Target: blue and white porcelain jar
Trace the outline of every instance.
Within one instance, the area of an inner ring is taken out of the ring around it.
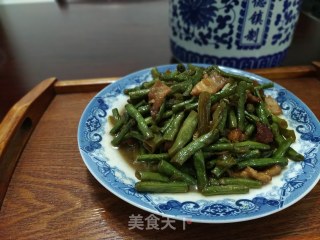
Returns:
[[[216,64],[243,69],[271,67],[279,65],[284,57],[291,42],[295,27],[299,17],[301,0],[170,0],[170,22],[171,30],[170,41],[172,53],[178,61],[185,62]]]

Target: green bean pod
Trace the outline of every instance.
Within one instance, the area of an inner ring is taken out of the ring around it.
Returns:
[[[168,153],[159,153],[155,154],[142,154],[137,156],[136,161],[141,162],[160,162],[162,160],[170,160],[170,157]]]
[[[186,161],[194,154],[198,151],[202,149],[203,147],[207,146],[217,140],[218,140],[219,134],[218,130],[214,129],[209,132],[208,133],[201,136],[187,145],[187,146],[178,151],[171,160],[171,162],[177,165],[181,165]]]
[[[271,88],[274,86],[274,83],[270,82],[269,83],[261,84],[259,85],[254,87],[254,89],[259,90]]]
[[[171,110],[167,110],[169,111],[164,112],[162,118],[165,119],[166,119],[173,116],[173,111]]]
[[[223,112],[226,105],[227,104],[223,101],[221,101],[217,106],[215,110],[212,115],[212,124],[211,129],[215,129],[217,128],[219,124],[222,119]]]
[[[293,148],[289,147],[289,148],[286,153],[286,156],[292,160],[295,161],[302,161],[304,160],[304,156],[301,154],[295,151]]]
[[[157,68],[155,68],[155,67],[151,69],[151,74],[153,79],[155,79],[155,80],[159,78],[161,74],[160,73]]]
[[[248,152],[243,154],[239,154],[237,157],[237,161],[247,160],[253,158],[258,158],[262,155],[261,154],[260,150],[256,149],[252,150],[251,150]]]
[[[233,129],[237,128],[237,120],[235,112],[233,109],[230,109],[228,116],[228,124],[229,128]]]
[[[133,138],[141,142],[145,141],[144,140],[144,138],[140,132],[133,130],[129,131],[125,136],[125,139],[132,138]]]
[[[170,119],[166,120],[163,126],[161,127],[160,132],[164,134],[166,130],[167,130],[171,123],[174,119],[175,116],[172,116]]]
[[[283,128],[279,128],[280,132],[280,134],[286,138],[287,139],[292,139],[294,142],[296,139],[295,131],[291,129]]]
[[[189,87],[189,85],[192,85],[192,81],[190,80],[186,80],[188,81],[180,82],[171,86],[171,88],[172,92],[170,93],[178,93],[176,92],[184,93]]]
[[[249,113],[254,113],[256,110],[254,105],[250,103],[247,103],[246,106],[246,111]]]
[[[259,103],[258,107],[257,108],[257,114],[259,118],[263,124],[269,125],[268,116],[268,114],[264,106],[263,107],[263,103]]]
[[[283,167],[286,167],[284,166],[288,165],[288,159],[284,157],[280,157],[282,158],[255,158],[238,162],[237,165],[237,167],[241,169],[247,167],[247,166],[255,168],[262,168],[271,166],[277,164]]]
[[[252,83],[254,81],[251,78],[240,75],[235,74],[227,72],[226,72],[222,70],[217,66],[213,66],[214,70],[216,71],[221,75],[225,77],[231,78],[237,81],[244,81],[248,83]]]
[[[279,147],[285,139],[284,138],[280,133],[278,124],[274,123],[272,123],[271,126],[271,130],[273,134],[275,140],[278,145]],[[304,160],[304,156],[295,151],[293,148],[289,147],[289,148],[286,153],[286,156],[292,160],[297,161],[302,161]]]
[[[185,182],[190,185],[194,185],[196,184],[196,180],[191,176],[179,170],[171,164],[168,162],[164,160],[161,160],[158,165],[158,171],[163,174],[166,175],[171,178],[172,176],[174,179],[178,179]]]
[[[210,121],[210,110],[211,104],[210,97],[210,93],[206,92],[202,92],[199,96],[198,115],[198,130],[199,136],[200,136],[206,133],[211,129],[209,129]]]
[[[156,82],[157,78],[152,79],[154,80],[144,82],[142,85],[142,87],[146,89],[151,88],[154,84]]]
[[[113,108],[112,111],[113,116],[118,122],[121,118],[121,117],[117,108]]]
[[[256,125],[250,124],[249,123],[247,127],[246,125],[245,131],[246,132],[244,132],[248,139],[249,138],[250,138],[253,133],[254,132],[256,127],[254,126]]]
[[[125,136],[131,129],[135,124],[134,120],[132,119],[130,119],[129,122],[124,125],[121,129],[119,133],[115,136],[111,142],[112,145],[114,146],[118,146],[124,138]]]
[[[147,103],[147,105],[143,105],[138,107],[139,108],[136,108],[141,115],[151,114],[150,113],[150,107]]]
[[[168,182],[171,180],[168,177],[156,172],[146,171],[136,171],[136,174],[135,174],[138,179],[142,181],[151,181],[164,182]]]
[[[153,137],[153,135],[152,131],[148,128],[147,124],[144,119],[143,117],[138,111],[132,104],[127,104],[126,103],[125,108],[130,116],[137,121],[138,128],[141,132],[145,139],[149,139]]]
[[[195,98],[190,98],[192,99],[189,99],[183,102],[176,104],[172,106],[172,110],[175,114],[176,113],[183,110],[187,104],[191,103],[195,101]]]
[[[147,149],[149,153],[154,153],[158,148],[164,141],[162,136],[160,135],[162,134],[154,134],[154,137],[150,139],[147,139],[143,141],[143,146]]]
[[[202,194],[206,196],[220,195],[239,194],[249,193],[249,188],[245,186],[241,185],[222,185],[218,186],[212,185],[207,187],[206,187],[202,190]]]
[[[164,102],[161,106],[158,113],[157,114],[155,120],[156,123],[158,123],[162,120],[163,116],[164,112],[165,114],[166,108],[166,102]]]
[[[196,171],[197,179],[197,185],[199,190],[202,190],[207,184],[207,179],[205,163],[204,157],[202,151],[199,151],[195,153],[193,157],[194,162],[194,167]]]
[[[242,141],[244,142],[230,143],[217,143],[209,146],[205,148],[205,151],[233,151],[237,148],[247,147],[249,149],[253,149],[268,150],[270,149],[270,145],[252,141]]]
[[[209,178],[207,187],[208,186],[219,186],[220,185],[219,181],[215,178],[211,177],[212,178]]]
[[[173,156],[189,142],[192,138],[193,134],[196,129],[198,121],[198,115],[195,111],[191,111],[188,116],[183,123],[172,146],[168,151],[169,155],[172,156]]]
[[[166,130],[163,135],[163,139],[167,141],[173,141],[178,133],[181,125],[184,119],[184,112],[181,112],[175,116],[170,124]]]
[[[260,181],[246,178],[222,178],[218,180],[221,185],[240,185],[245,186],[251,188],[261,188],[262,184]]]
[[[124,113],[121,117],[121,119],[115,123],[115,124],[111,130],[110,129],[110,134],[114,135],[118,133],[120,131],[124,124],[128,122],[129,120],[129,115],[126,113]]]
[[[261,122],[260,118],[254,115],[249,113],[250,112],[245,111],[245,118],[251,122],[255,123],[259,123]]]
[[[276,123],[277,124],[282,128],[286,129],[288,126],[288,125],[287,121],[273,114],[271,116],[272,122]]]
[[[244,131],[245,127],[245,116],[244,112],[245,110],[246,92],[247,83],[244,81],[242,81],[238,84],[237,93],[239,97],[237,108],[237,116],[238,128],[242,131]]]
[[[272,156],[274,158],[279,158],[284,157],[286,153],[293,141],[290,139],[286,140],[285,140],[280,144],[278,148]]]
[[[217,128],[218,128],[221,135],[223,135],[225,128],[227,120],[229,108],[230,107],[226,104],[221,115],[221,119],[218,124]]]
[[[212,105],[218,102],[222,99],[228,97],[236,92],[237,86],[236,84],[233,84],[228,87],[223,89],[216,93],[210,96],[211,103]],[[185,105],[185,109],[188,110],[196,109],[198,105],[198,102],[194,102],[196,103],[189,103]]]
[[[131,91],[128,93],[130,99],[133,100],[139,99],[143,98],[147,96],[150,90],[151,89],[137,89],[139,90]]]
[[[141,192],[160,193],[184,193],[188,192],[189,187],[188,186],[185,182],[164,182],[148,181],[145,181],[141,182],[137,182],[135,185],[135,187],[136,191]]]

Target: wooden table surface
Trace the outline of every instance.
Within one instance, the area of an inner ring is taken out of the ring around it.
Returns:
[[[320,189],[319,184],[302,200],[290,207],[276,214],[252,221],[228,224],[188,224],[184,230],[181,221],[173,224],[176,229],[154,230],[129,229],[129,216],[141,214],[145,218],[150,214],[121,200],[109,192],[94,179],[85,166],[80,156],[77,145],[77,127],[82,111],[92,97],[107,83],[108,78],[89,81],[76,81],[74,87],[71,83],[49,81],[52,85],[40,99],[41,105],[27,105],[30,95],[2,121],[6,126],[0,126],[14,135],[7,137],[0,133],[0,149],[6,153],[3,159],[0,150],[0,168],[14,170],[0,213],[0,239],[164,239],[320,239]],[[73,1],[63,10],[53,3],[0,6],[0,122],[12,105],[44,79],[51,76],[55,76],[60,79],[75,79],[96,78],[125,75],[133,71],[152,66],[174,62],[169,49],[167,14],[168,3],[166,0],[137,0],[133,1]],[[308,66],[292,68],[285,70],[268,70],[268,76],[292,92],[308,105],[320,120],[320,81],[314,72],[309,74],[311,62],[320,58],[320,22],[301,14],[293,43],[282,66]],[[0,189],[6,188],[5,181],[10,172],[0,175]],[[265,70],[259,70],[260,75],[266,74]],[[9,144],[9,148],[3,148],[4,143]],[[23,115],[15,114],[23,111]]]
[[[179,221],[173,223],[174,230],[169,227],[163,230],[140,230],[136,228],[130,230],[129,217],[141,215],[143,219],[147,218],[150,214],[131,205],[118,198],[97,182],[87,169],[80,156],[77,144],[77,128],[80,117],[85,107],[95,94],[107,83],[109,79],[55,82],[52,78],[44,82],[29,94],[9,112],[9,116],[3,120],[4,125],[0,126],[0,130],[9,132],[6,134],[0,134],[0,172],[5,168],[9,169],[5,173],[14,168],[15,158],[17,163],[4,199],[0,214],[0,239],[319,239],[320,235],[320,194],[320,184],[316,185],[310,193],[294,205],[275,214],[251,221],[226,224],[203,224],[195,223],[187,224],[183,228],[183,223]],[[320,82],[314,67],[310,66],[278,69],[260,70],[256,71],[263,76],[266,76],[285,87],[306,103],[319,119],[320,115],[320,105],[319,96]],[[26,148],[16,149],[23,145],[22,139],[26,139]],[[4,174],[0,178],[3,182],[0,187],[4,187]],[[9,147],[5,148],[1,143],[6,142]],[[165,222],[165,217],[159,219]],[[17,130],[17,134],[11,133]],[[144,223],[143,228],[148,227]]]

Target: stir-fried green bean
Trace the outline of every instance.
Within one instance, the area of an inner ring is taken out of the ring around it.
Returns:
[[[217,128],[219,129],[221,136],[224,132],[227,120],[228,115],[229,107],[226,103],[225,106],[224,105],[223,110],[221,114],[221,118],[217,126]]]
[[[224,109],[226,105],[224,101],[220,102],[217,106],[216,109],[213,114],[212,117],[212,129],[216,129],[218,126],[221,120],[222,120],[223,114]]]
[[[252,141],[242,141],[244,142],[232,143],[217,143],[209,146],[204,149],[207,151],[233,151],[238,148],[245,147],[246,147],[249,149],[255,149],[268,150],[270,149],[270,145]]]
[[[144,181],[151,181],[164,182],[168,182],[171,180],[168,177],[161,174],[157,172],[145,171],[137,171],[136,174],[136,176],[139,180]]]
[[[249,193],[249,187],[241,185],[221,185],[217,186],[213,185],[207,187],[206,187],[202,190],[202,194],[206,196],[219,195],[240,194]]]
[[[181,112],[175,116],[166,130],[163,135],[164,140],[169,141],[173,141],[175,138],[177,134],[184,119],[184,112]]]
[[[233,84],[227,88],[223,89],[220,91],[212,95],[211,96],[210,101],[211,99],[211,104],[215,104],[216,103],[222,99],[228,97],[232,95],[236,92],[237,86],[236,84]],[[189,103],[185,105],[185,109],[187,110],[196,109],[198,105],[198,102],[193,102],[195,103]]]
[[[202,151],[200,150],[194,154],[193,161],[194,159],[194,167],[196,171],[197,179],[197,185],[199,190],[202,190],[207,184],[207,179],[205,163],[204,157]]]
[[[226,72],[222,70],[217,66],[213,66],[214,68],[220,75],[231,78],[237,81],[244,81],[250,83],[254,82],[253,81],[253,80],[247,77],[231,73],[227,72]]]
[[[171,178],[173,178],[176,180],[180,180],[185,182],[190,185],[192,185],[196,184],[196,180],[191,176],[179,170],[175,167],[166,161],[162,160],[161,160],[158,165],[158,170],[159,172],[164,174]]]
[[[274,123],[272,123],[271,126],[271,130],[273,134],[275,140],[279,147],[285,139],[280,133],[278,124]],[[286,153],[286,156],[292,160],[297,161],[302,161],[304,160],[304,156],[294,150],[293,148],[289,147]]]
[[[180,166],[199,150],[200,150],[204,147],[207,146],[212,143],[218,139],[219,134],[217,129],[213,130],[212,130],[206,134],[203,135],[198,138],[190,143],[175,154],[171,160],[171,162],[175,164]]]
[[[290,139],[286,140],[284,140],[279,146],[278,148],[273,155],[274,158],[280,158],[284,156],[289,148],[293,141]]]
[[[178,133],[178,134],[172,146],[168,151],[169,155],[172,156],[173,156],[189,142],[192,137],[195,130],[196,130],[198,119],[198,115],[195,111],[191,111],[186,119],[183,123],[181,128]]]
[[[269,83],[267,83],[259,85],[255,87],[256,90],[260,90],[270,88],[274,86],[275,85],[271,82]]]
[[[247,160],[242,161],[237,164],[237,167],[242,168],[249,166],[255,168],[262,168],[277,164],[282,166],[285,167],[288,163],[288,159],[284,157],[279,157],[281,158],[255,158]]]
[[[234,129],[237,128],[237,120],[235,112],[233,109],[230,109],[228,117],[228,125],[230,129]]]
[[[163,193],[184,193],[188,191],[188,185],[184,182],[167,182],[147,181],[142,181],[136,183],[135,187],[138,192],[144,192]]]
[[[121,118],[121,117],[117,108],[113,108],[115,109],[112,109],[112,113],[114,118],[119,121]]]
[[[244,130],[245,126],[245,116],[244,112],[245,108],[246,92],[246,89],[247,85],[245,81],[242,81],[238,84],[237,93],[239,97],[237,108],[237,116],[238,128],[242,131]]]
[[[149,162],[158,162],[162,160],[170,160],[170,157],[168,153],[159,153],[157,154],[146,154],[138,155],[136,159],[136,161]]]
[[[264,95],[264,89],[273,87],[273,83],[267,83],[259,84],[253,79],[236,74],[231,71],[225,71],[215,65],[205,68],[189,64],[178,64],[176,69],[160,72],[156,67],[151,70],[152,79],[130,89],[125,89],[124,93],[128,99],[123,109],[112,108],[108,120],[112,126],[109,131],[113,138],[110,144],[121,149],[125,148],[135,155],[132,159],[134,166],[140,166],[135,175],[140,182],[136,183],[135,187],[138,192],[167,193],[183,193],[195,188],[205,196],[228,194],[240,194],[247,193],[250,188],[260,188],[271,178],[269,168],[285,168],[288,164],[288,158],[297,161],[301,161],[305,158],[290,146],[296,141],[295,131],[288,127],[288,123],[282,116],[278,116],[270,109],[265,100],[271,97]]]
[[[263,103],[259,103],[259,104],[257,108],[257,114],[259,118],[262,123],[268,125],[269,123],[268,119],[268,115],[264,106],[263,107]]]
[[[130,130],[134,125],[135,124],[134,120],[130,119],[128,123],[127,123],[122,127],[120,132],[115,136],[111,142],[112,145],[114,146],[118,146],[122,140],[125,136]]]
[[[151,89],[137,89],[139,90],[131,91],[130,90],[129,94],[130,99],[141,99],[147,95],[148,95],[148,94],[150,90]]]
[[[238,185],[245,186],[251,188],[260,188],[262,186],[262,182],[261,182],[257,180],[250,179],[244,178],[222,178],[218,180],[221,185]]]
[[[200,136],[208,132],[209,131],[210,119],[210,106],[211,108],[210,94],[207,92],[201,92],[199,96],[198,115],[198,132]]]
[[[124,124],[128,122],[129,121],[129,117],[128,113],[124,113],[121,117],[120,120],[118,120],[110,131],[110,134],[114,135],[118,133]]]
[[[272,114],[272,120],[275,124],[276,123],[282,128],[286,129],[288,126],[288,125],[287,121],[277,116]]]
[[[251,124],[248,124],[248,126],[246,126],[245,131],[246,132],[244,132],[247,137],[247,138],[251,137],[251,136],[253,133],[255,129],[255,125]]]
[[[136,108],[131,104],[127,104],[125,107],[129,115],[136,120],[138,127],[142,134],[146,139],[149,139],[153,137],[153,135],[152,131],[148,128],[147,124],[142,116]]]

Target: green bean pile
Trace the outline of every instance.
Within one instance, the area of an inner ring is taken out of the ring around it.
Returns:
[[[290,147],[295,140],[294,131],[289,129],[286,120],[273,113],[268,107],[263,90],[274,86],[272,83],[260,84],[250,78],[225,72],[216,66],[211,66],[206,68],[190,65],[178,64],[174,71],[159,72],[156,68],[151,70],[153,79],[138,86],[124,91],[129,98],[121,115],[119,109],[113,109],[110,118],[114,125],[109,133],[115,137],[111,142],[113,146],[123,148],[134,148],[138,153],[133,162],[140,167],[136,171],[136,176],[140,181],[136,183],[135,187],[138,192],[177,193],[187,192],[191,189],[196,189],[206,196],[214,195],[247,193],[250,188],[259,188],[266,184],[288,164],[288,159],[299,161],[304,160],[303,156]],[[223,77],[228,82],[214,94],[203,90],[198,94],[192,94],[198,83],[213,74]],[[166,95],[152,98],[151,92],[157,90],[157,85],[167,90]]]

